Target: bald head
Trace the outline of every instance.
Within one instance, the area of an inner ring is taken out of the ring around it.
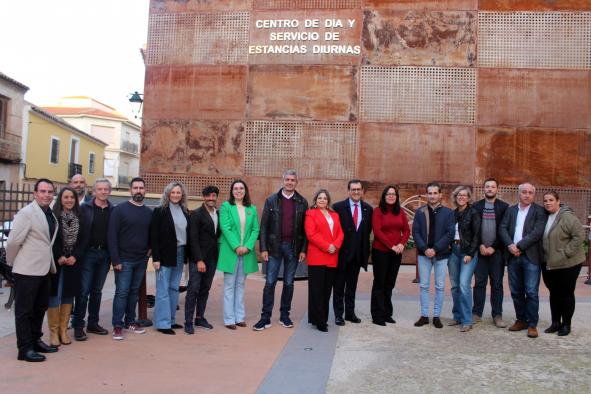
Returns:
[[[71,179],[69,185],[71,187],[75,190],[78,196],[78,198],[82,198],[85,194],[87,185],[84,176],[80,174],[75,174]]]

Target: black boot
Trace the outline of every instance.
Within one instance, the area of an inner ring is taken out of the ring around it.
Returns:
[[[560,330],[561,326],[560,322],[556,321],[553,321],[551,325],[546,329],[545,328],[544,332],[549,334],[558,332]]]
[[[564,323],[558,331],[557,335],[560,336],[566,336],[570,334],[571,330],[571,326],[572,325]]]

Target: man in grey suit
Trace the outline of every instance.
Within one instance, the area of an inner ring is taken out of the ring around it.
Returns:
[[[541,265],[543,257],[542,238],[547,219],[547,215],[543,207],[534,203],[535,187],[529,183],[519,185],[518,192],[519,203],[510,207],[506,211],[499,228],[499,235],[508,253],[508,272],[509,284],[517,319],[509,329],[511,331],[520,331],[527,328],[529,338],[536,338],[538,334],[537,330],[539,303],[538,293],[541,273]]]
[[[39,179],[34,186],[34,201],[19,211],[15,216],[6,246],[6,254],[7,262],[12,268],[15,280],[15,322],[18,352],[18,359],[30,362],[45,361],[45,357],[37,352],[50,353],[56,352],[58,348],[45,344],[41,339],[43,334],[41,330],[44,316],[48,306],[50,290],[49,272],[55,273],[56,269],[52,252],[52,246],[58,231],[58,223],[50,207],[54,194],[54,185],[49,179]]]

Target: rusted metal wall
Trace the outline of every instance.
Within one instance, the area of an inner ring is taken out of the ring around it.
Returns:
[[[217,183],[226,195],[231,180],[240,177],[248,182],[255,204],[262,206],[264,197],[280,188],[280,175],[286,167],[296,168],[301,176],[300,191],[309,199],[318,187],[327,187],[336,199],[346,196],[346,180],[357,176],[366,181],[367,200],[375,205],[385,184],[400,183],[403,197],[421,192],[426,182],[437,179],[445,184],[446,193],[459,183],[479,186],[486,177],[495,176],[512,202],[515,185],[527,180],[546,190],[553,188],[561,189],[583,217],[591,207],[591,1],[501,0],[364,0],[151,0],[146,76],[141,172],[147,177],[149,191],[158,192],[173,178],[185,181],[194,195],[207,183]],[[346,25],[342,28],[319,25],[317,41],[288,41],[288,45],[352,45],[348,53],[261,53],[251,47],[284,44],[271,39],[270,32],[310,33],[305,26],[261,29],[257,21],[277,20],[339,19]],[[340,40],[332,42],[323,35],[338,30]]]

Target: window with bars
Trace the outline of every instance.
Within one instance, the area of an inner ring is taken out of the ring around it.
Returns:
[[[51,136],[50,157],[50,163],[54,164],[58,164],[59,162],[59,154],[60,142],[59,138]]]
[[[94,152],[90,152],[89,155],[89,159],[88,170],[90,174],[94,174],[95,172],[95,162],[96,156]]]

